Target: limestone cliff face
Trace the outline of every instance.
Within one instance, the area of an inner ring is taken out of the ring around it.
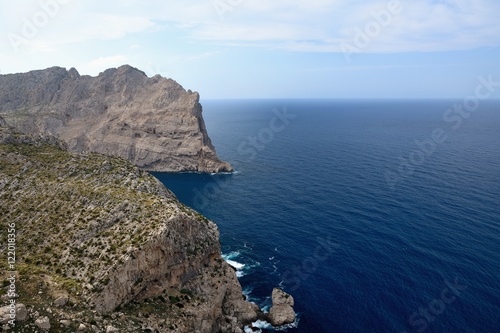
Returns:
[[[73,68],[69,70],[57,67],[20,74],[0,75],[0,117],[4,118],[7,124],[25,133],[33,134],[46,132],[57,136],[66,142],[71,152],[95,152],[120,157],[130,161],[140,168],[150,171],[180,172],[185,171],[212,172],[223,172],[232,171],[231,166],[218,158],[206,130],[198,93],[185,90],[173,80],[164,78],[158,75],[149,79],[143,72],[127,65],[114,69],[108,69],[96,77],[82,76]]]
[[[35,325],[50,325],[50,332],[77,332],[82,325],[96,332],[140,332],[147,328],[155,332],[241,332],[241,328],[258,317],[258,307],[245,301],[234,270],[221,258],[218,229],[214,223],[178,202],[174,195],[152,176],[122,159],[93,153],[79,154],[66,152],[65,144],[46,134],[37,136],[15,133],[11,129],[0,126],[0,220],[2,226],[15,222],[17,239],[18,303],[23,304],[29,313],[20,325],[28,331],[36,331]],[[1,232],[1,251],[5,254],[6,232]],[[5,281],[5,272],[0,270],[0,277]]]

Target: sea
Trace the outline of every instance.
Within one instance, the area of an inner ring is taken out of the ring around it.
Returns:
[[[279,287],[293,296],[298,317],[293,324],[274,329],[264,322],[253,323],[263,332],[283,331],[292,333],[355,332],[407,333],[420,332],[455,332],[500,333],[500,100],[469,100],[431,100],[358,100],[326,99],[202,100],[206,127],[219,156],[233,165],[235,172],[230,174],[154,174],[184,203],[216,222],[220,230],[223,257],[235,267],[246,297],[266,311],[270,310],[272,288]]]

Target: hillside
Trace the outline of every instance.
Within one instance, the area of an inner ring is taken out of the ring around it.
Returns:
[[[241,332],[241,328],[259,316],[258,306],[245,301],[234,270],[222,260],[217,225],[179,202],[174,195],[153,177],[124,159],[93,153],[78,154],[66,151],[66,144],[49,135],[34,135],[20,134],[0,125],[0,229],[2,253],[7,253],[7,229],[16,224],[16,259],[15,263],[18,318],[14,332],[35,332],[36,328],[48,322],[51,332],[142,332]],[[3,255],[0,275],[1,281],[8,281],[7,258]],[[2,290],[2,305],[7,304],[9,283],[4,282]]]

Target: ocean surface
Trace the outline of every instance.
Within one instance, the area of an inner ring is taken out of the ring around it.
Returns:
[[[154,174],[184,202],[219,224],[224,258],[237,267],[241,283],[248,298],[268,310],[272,288],[280,286],[295,297],[295,309],[299,314],[297,322],[282,330],[295,333],[350,332],[500,332],[500,100],[484,101],[469,113],[453,113],[453,104],[461,105],[461,100],[202,100],[207,129],[220,157],[233,165],[237,173],[221,175],[195,174]],[[273,331],[262,323],[258,323],[266,333]]]

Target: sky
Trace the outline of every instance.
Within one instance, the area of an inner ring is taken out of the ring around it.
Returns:
[[[500,0],[420,0],[416,1],[340,0],[130,0],[111,1],[83,0],[30,0],[14,1],[0,0],[0,74],[24,72],[56,66],[75,68],[83,75],[96,75],[108,68],[129,64],[142,70],[149,76],[157,74],[174,79],[186,89],[197,91],[206,99],[229,98],[464,98],[473,93],[480,76],[500,82]],[[495,96],[500,97],[500,88]]]

